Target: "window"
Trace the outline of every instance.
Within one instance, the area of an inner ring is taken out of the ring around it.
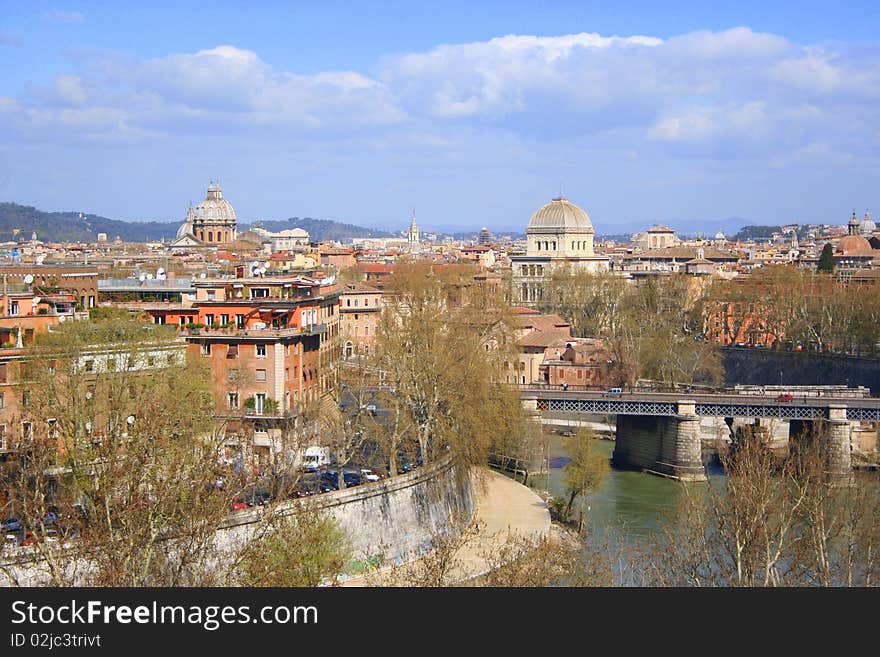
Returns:
[[[244,329],[245,327],[245,315],[243,314],[238,314],[237,313],[235,322],[236,328],[240,329]]]
[[[0,363],[0,383],[7,383],[7,363]]]
[[[289,379],[289,368],[286,368],[285,371],[285,381],[288,381]]]
[[[132,355],[127,358],[126,368],[130,370],[135,368],[135,359]]]
[[[33,437],[32,422],[28,421],[24,421],[21,423],[22,427],[22,437],[26,440],[31,440]]]
[[[255,393],[255,413],[259,415],[263,414],[266,397],[266,393]]]
[[[154,324],[160,325],[164,325],[166,322],[166,317],[163,315],[156,315],[154,318]]]
[[[227,392],[227,403],[229,409],[234,410],[239,408],[239,394],[236,390],[235,392]]]
[[[354,315],[354,320],[358,320],[359,319],[359,315],[360,314],[356,313]]]
[[[58,435],[57,422],[56,418],[47,418],[48,432],[48,437],[51,439],[57,439]]]
[[[368,336],[369,334],[369,326],[365,326],[364,329],[364,336]],[[487,349],[488,351],[488,347],[487,345]]]
[[[227,314],[221,314],[220,317],[220,324],[223,325],[228,325],[229,323],[229,315]]]
[[[185,326],[187,322],[187,318],[184,316],[180,316],[179,319],[179,324],[181,327]]]
[[[93,372],[94,370],[94,360],[92,359],[88,359],[84,361],[84,370],[87,372]]]
[[[251,298],[265,298],[269,297],[269,288],[251,288]]]
[[[210,356],[211,354],[211,344],[209,343],[202,343],[201,346],[201,355],[204,356]]]
[[[17,301],[14,301],[10,303],[10,307],[9,314],[13,316],[15,316],[19,314],[19,305]]]
[[[0,451],[4,451],[8,450],[7,440],[6,433],[6,424],[0,424]]]
[[[267,381],[266,380],[266,369],[257,369],[256,372],[256,381],[261,382]]]
[[[214,324],[214,317],[215,317],[213,313],[207,313],[205,317],[205,321],[206,327],[209,327]]]
[[[255,351],[256,357],[261,358],[266,358],[266,344],[256,344]]]
[[[147,356],[147,367],[151,367],[150,368],[154,367],[155,363],[155,358],[151,356]]]
[[[211,301],[216,300],[216,291],[214,290],[207,290],[207,300]]]
[[[239,348],[237,344],[229,344],[227,350],[227,358],[237,358],[239,353]]]
[[[4,408],[4,400],[3,393],[0,393],[0,409]]]

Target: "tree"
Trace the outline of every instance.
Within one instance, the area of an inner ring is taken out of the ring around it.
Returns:
[[[817,265],[817,271],[831,273],[834,269],[833,245],[828,241],[824,246]]]
[[[512,345],[510,325],[501,296],[476,284],[469,269],[435,270],[421,264],[399,267],[392,282],[394,294],[387,297],[377,338],[375,364],[387,389],[396,399],[393,411],[407,417],[400,425],[410,427],[422,459],[427,463],[449,453],[463,464],[485,464],[490,446],[515,429],[521,421],[522,411],[517,391],[501,384],[505,355]]]
[[[222,457],[223,435],[214,419],[211,381],[200,357],[184,357],[185,343],[179,342],[174,329],[142,324],[126,318],[69,324],[41,338],[25,365],[21,380],[22,396],[20,431],[10,438],[16,456],[0,468],[0,489],[9,492],[3,515],[15,515],[33,530],[34,547],[24,554],[29,562],[1,569],[14,584],[24,572],[28,583],[41,582],[53,585],[138,586],[206,586],[233,583],[311,582],[330,574],[345,558],[342,534],[327,520],[304,509],[293,518],[271,511],[264,514],[252,544],[230,550],[217,536],[217,529],[227,524],[231,498],[247,495],[258,483],[247,469],[227,464]],[[265,557],[263,564],[244,566],[229,576],[224,574],[226,562],[239,563],[256,553]]]
[[[609,459],[597,449],[595,443],[595,437],[592,429],[581,427],[574,435],[566,439],[564,447],[571,460],[565,467],[565,482],[568,500],[565,512],[566,517],[570,518],[574,502],[579,497],[583,500],[589,494],[596,491],[604,478],[610,471]],[[579,531],[583,531],[584,521],[584,514],[582,509],[578,521]]]
[[[243,586],[312,587],[331,581],[343,571],[351,556],[351,550],[347,536],[329,515],[307,507],[302,507],[290,513],[270,513],[262,519],[254,536],[238,554],[231,573],[231,584]]]
[[[876,480],[855,477],[850,485],[839,486],[829,481],[820,441],[805,435],[797,439],[789,456],[774,455],[763,443],[758,431],[741,432],[736,443],[721,456],[726,472],[726,487],[710,479],[708,487],[687,487],[678,511],[661,522],[661,530],[647,548],[634,558],[646,585],[724,586],[875,585],[878,562],[876,548],[880,534],[877,523],[880,514]]]
[[[21,419],[31,434],[17,436],[17,460],[6,472],[8,489],[13,491],[10,507],[32,527],[41,527],[48,512],[58,513],[58,533],[74,542],[74,550],[58,551],[47,530],[38,533],[35,567],[48,569],[46,575],[53,584],[73,583],[78,575],[93,585],[175,585],[208,584],[214,581],[209,562],[214,535],[228,508],[227,494],[214,485],[224,474],[212,419],[212,397],[208,379],[198,359],[186,359],[175,341],[174,331],[121,318],[95,322],[71,323],[43,338],[24,367]]]

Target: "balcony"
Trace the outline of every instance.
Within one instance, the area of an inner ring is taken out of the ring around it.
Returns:
[[[219,328],[197,328],[185,329],[181,332],[186,336],[192,336],[231,339],[276,338],[282,338],[306,335],[319,335],[327,332],[327,324],[312,324],[301,327],[265,328],[251,327],[242,329],[233,327]]]

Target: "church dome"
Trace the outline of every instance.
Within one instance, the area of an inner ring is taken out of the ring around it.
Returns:
[[[594,231],[590,218],[584,210],[562,197],[557,197],[534,213],[529,221],[527,232],[536,231],[545,232],[565,230],[593,233]]]
[[[836,253],[844,255],[859,254],[872,251],[871,243],[864,237],[860,235],[849,235],[839,240],[836,247]]]
[[[223,198],[222,191],[220,185],[212,181],[208,188],[206,198],[193,209],[193,220],[196,222],[202,222],[214,224],[218,224],[234,225],[236,221],[236,215],[229,201]]]
[[[863,235],[871,235],[877,229],[874,221],[872,220],[869,212],[866,212],[864,220],[860,223],[859,232]]]

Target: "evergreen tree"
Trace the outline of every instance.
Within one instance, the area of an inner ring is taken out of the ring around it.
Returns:
[[[834,268],[833,252],[833,248],[830,242],[825,244],[817,266],[817,271],[824,272],[832,272]]]

